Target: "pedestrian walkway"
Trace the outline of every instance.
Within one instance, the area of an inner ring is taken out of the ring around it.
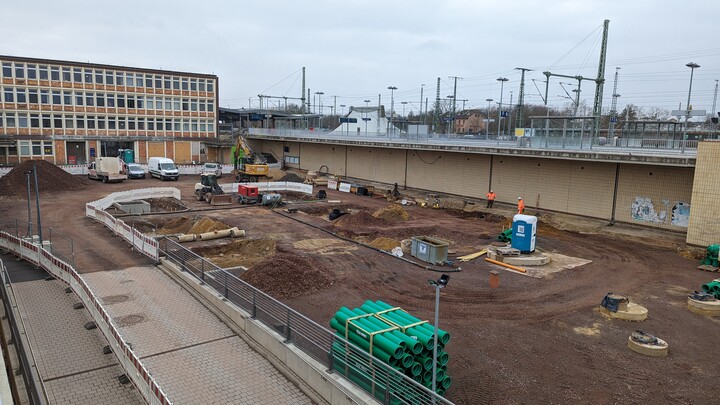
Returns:
[[[310,399],[266,360],[179,285],[154,266],[148,266],[86,274],[82,275],[93,291],[101,300],[118,327],[122,337],[133,345],[133,349],[173,402],[179,404],[311,404]]]
[[[113,354],[103,354],[103,347],[108,344],[99,329],[86,330],[83,325],[93,320],[86,309],[73,309],[73,305],[79,301],[75,294],[65,292],[66,285],[57,279],[45,280],[48,275],[44,270],[36,269],[26,262],[14,262],[14,256],[6,255],[2,259],[9,272],[18,305],[18,310],[27,330],[28,339],[36,358],[38,371],[51,404],[145,404],[143,398],[132,384],[121,385],[117,377],[124,373]]]

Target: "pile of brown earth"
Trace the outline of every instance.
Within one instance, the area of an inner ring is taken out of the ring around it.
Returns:
[[[335,278],[331,270],[315,257],[303,256],[291,253],[282,252],[254,264],[249,270],[242,274],[241,278],[262,291],[274,297],[282,299],[289,299],[312,294],[325,289],[333,284]]]
[[[161,235],[178,234],[197,234],[225,229],[229,229],[229,226],[221,222],[205,216],[199,216],[192,218],[184,216],[173,218],[163,224],[156,232]]]
[[[170,197],[163,197],[161,198],[154,198],[144,199],[150,204],[152,212],[169,212],[182,211],[188,209],[181,202],[174,198]]]
[[[26,173],[33,170],[33,166],[37,168],[37,172],[38,188],[40,193],[52,193],[78,190],[83,188],[86,183],[82,177],[72,175],[55,165],[44,160],[28,160],[15,167],[4,176],[0,177],[0,196],[9,196],[14,197],[27,198],[27,184]],[[31,192],[34,196],[34,177],[31,173],[30,177],[31,185]]]
[[[384,208],[379,209],[372,214],[376,218],[380,218],[392,222],[404,222],[409,220],[409,215],[407,211],[400,206],[396,204],[392,204]]]
[[[195,247],[190,249],[195,253],[206,258],[219,267],[226,268],[241,266],[250,267],[272,255],[275,254],[276,246],[275,240],[269,239],[241,239],[229,243],[199,247]]]
[[[289,173],[277,180],[277,181],[288,182],[294,182],[303,183],[305,179],[293,173]]]
[[[355,213],[343,215],[332,223],[337,227],[352,230],[359,230],[371,227],[377,227],[388,226],[389,222],[381,218],[377,218],[365,211],[360,211]]]

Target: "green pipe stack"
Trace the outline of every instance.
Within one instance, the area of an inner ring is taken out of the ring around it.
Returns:
[[[384,302],[367,300],[360,308],[351,309],[342,306],[330,321],[331,328],[335,330],[337,335],[348,340],[354,344],[427,388],[432,390],[432,380],[434,333],[434,326]],[[371,370],[365,362],[347,354],[345,344],[333,343],[333,357],[335,369],[364,389],[374,394],[378,399],[384,399],[386,381],[376,381],[373,389]],[[437,339],[436,392],[441,396],[451,386],[451,378],[447,373],[448,353],[444,350],[450,339],[450,334],[439,329]],[[413,403],[417,392],[411,389],[404,392],[397,391],[401,385],[392,384],[391,404],[404,402]]]
[[[511,242],[512,236],[512,228],[508,228],[510,229],[503,230],[499,236],[496,239],[501,242],[505,242],[507,243]]]
[[[716,299],[720,299],[720,279],[717,279],[702,285],[701,287],[703,292],[714,295]]]
[[[706,249],[706,255],[702,263],[704,265],[709,265],[715,267],[719,267],[718,258],[720,251],[720,245],[716,244],[711,244]]]

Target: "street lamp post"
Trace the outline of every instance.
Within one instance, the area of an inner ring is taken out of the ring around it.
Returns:
[[[405,105],[409,104],[407,103],[409,102],[403,101],[401,103],[403,107],[402,112],[402,117],[403,121],[405,124],[406,128],[405,128],[407,132],[407,120],[405,116]]]
[[[690,114],[690,102],[692,87],[694,69],[701,67],[697,63],[691,62],[686,64],[687,67],[691,68],[691,73],[689,87],[688,98],[686,106],[685,125],[684,124],[683,140],[681,148],[681,152],[684,153],[685,149],[685,145],[687,140],[687,136],[688,122]]]
[[[391,90],[391,102],[390,113],[389,128],[387,129],[393,128],[393,133],[394,131],[393,124],[393,120],[394,100],[394,90],[397,90],[397,87],[393,86],[389,86],[388,89]]]
[[[318,102],[315,106],[319,106],[318,117],[318,125],[319,129],[322,129],[322,95],[324,95],[324,92],[320,91],[321,92],[315,92],[316,95],[318,95]]]
[[[454,115],[455,111],[453,107],[452,115],[451,113],[447,124],[446,131],[448,135],[448,139],[451,132],[452,134],[454,119],[455,119]],[[456,98],[452,95],[445,96],[450,100],[450,104],[453,106],[455,105],[455,101],[454,98]]]
[[[503,92],[504,82],[507,82],[509,79],[502,77],[499,78],[495,80],[500,81],[501,85],[501,91],[498,112],[497,134],[497,144],[499,147],[500,141],[500,134],[501,124],[500,126],[501,121],[502,105]]]
[[[344,116],[344,108],[347,106],[343,104],[340,105],[341,109],[341,118],[345,117]],[[348,127],[346,133],[347,134],[349,134],[349,122],[346,121],[345,123],[347,124],[346,126]]]
[[[437,347],[438,343],[439,321],[440,290],[448,284],[450,276],[446,274],[442,274],[438,280],[428,280],[429,284],[435,288],[435,306],[434,329],[434,333],[433,337],[434,341],[433,348],[433,356],[432,379],[432,390],[435,395],[437,392],[436,380],[437,368]]]
[[[486,140],[489,140],[489,122],[490,118],[488,117],[490,116],[491,102],[494,100],[490,98],[486,99],[486,100],[488,103],[488,107],[486,117]]]
[[[364,101],[366,105],[364,121],[365,121],[365,136],[367,137],[368,119],[367,115],[369,106],[369,102],[372,100],[365,99]]]
[[[30,175],[33,171],[28,171],[24,174],[26,175],[27,185],[27,198],[28,220],[28,225],[27,236],[31,238],[32,238],[32,228],[31,195]]]

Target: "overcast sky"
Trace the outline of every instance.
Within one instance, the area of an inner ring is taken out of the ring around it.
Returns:
[[[323,91],[323,105],[341,104],[361,106],[366,98],[376,104],[380,93],[383,104],[390,106],[390,86],[395,86],[395,108],[399,113],[405,100],[406,113],[419,107],[421,84],[432,107],[438,76],[441,80],[440,97],[452,95],[452,76],[458,76],[457,100],[467,99],[466,107],[488,108],[486,99],[500,100],[500,76],[510,79],[504,86],[503,102],[508,104],[511,90],[516,103],[521,79],[516,67],[532,68],[526,79],[526,103],[543,104],[532,80],[544,81],[543,71],[592,78],[597,76],[603,20],[610,19],[603,107],[610,108],[615,68],[619,66],[619,110],[629,103],[649,108],[677,109],[680,103],[685,109],[691,72],[685,64],[692,61],[702,66],[695,70],[691,103],[695,109],[712,110],[716,80],[720,78],[720,12],[715,1],[624,0],[538,1],[531,0],[497,1],[469,0],[429,1],[331,1],[327,0],[287,1],[104,1],[3,1],[0,28],[0,54],[218,74],[221,107],[258,107],[258,94],[301,97],[301,67],[306,67],[307,85],[313,93]],[[562,106],[569,102],[558,82],[576,82],[571,79],[550,78],[549,104]],[[581,99],[591,108],[595,89],[594,82],[583,81]],[[573,85],[564,87],[572,95]]]

